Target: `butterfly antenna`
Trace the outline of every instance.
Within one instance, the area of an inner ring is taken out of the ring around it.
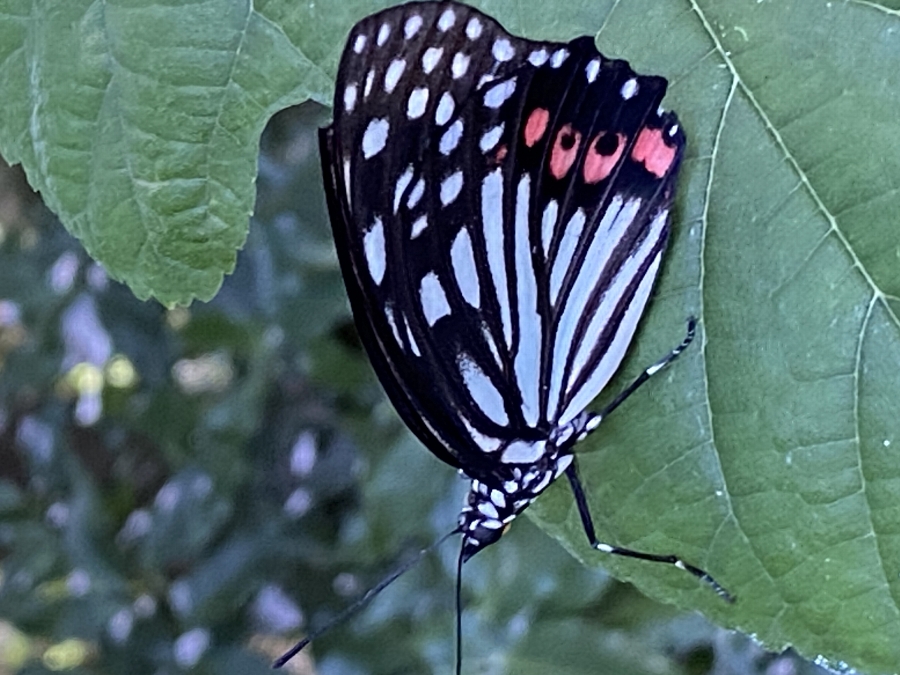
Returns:
[[[461,675],[462,655],[462,606],[461,583],[462,569],[464,561],[464,556],[465,538],[463,538],[457,565],[456,592],[456,667],[455,671],[456,675]]]
[[[420,562],[422,558],[437,548],[452,536],[459,533],[460,529],[456,528],[428,546],[420,550],[416,555],[393,571],[380,582],[369,590],[362,596],[341,612],[331,621],[322,627],[314,631],[298,642],[294,646],[273,662],[272,669],[280,668],[307,646],[311,642],[347,620],[362,609],[365,605],[397,579]]]

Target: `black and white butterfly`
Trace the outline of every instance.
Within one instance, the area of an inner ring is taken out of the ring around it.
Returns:
[[[512,36],[493,18],[458,2],[413,2],[370,15],[352,28],[337,74],[333,124],[320,132],[323,170],[334,237],[356,324],[377,374],[403,420],[432,453],[471,478],[471,487],[456,530],[463,536],[460,564],[501,536],[507,525],[564,472],[570,481],[590,543],[601,551],[679,565],[724,592],[706,573],[675,556],[646,554],[598,542],[578,475],[572,447],[645,380],[677,356],[693,337],[693,320],[685,342],[647,370],[608,407],[597,414],[584,411],[619,368],[653,290],[669,235],[671,207],[686,138],[675,115],[660,108],[667,84],[663,77],[637,75],[626,62],[602,57],[589,36],[566,43],[539,42]]]

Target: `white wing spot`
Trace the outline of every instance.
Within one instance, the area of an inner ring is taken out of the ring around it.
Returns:
[[[348,204],[352,207],[352,201],[351,178],[350,173],[351,163],[349,157],[345,157],[343,164],[343,172],[344,186]]]
[[[357,101],[358,91],[358,85],[354,83],[349,85],[345,89],[343,99],[345,111],[349,113],[352,112]]]
[[[501,461],[508,464],[533,464],[545,454],[546,441],[528,441],[518,440],[510,443],[501,455]]]
[[[386,93],[392,93],[396,87],[406,67],[406,60],[397,58],[393,60],[389,65],[386,71],[384,82],[384,88]]]
[[[621,91],[621,95],[624,100],[628,100],[632,98],[638,91],[638,84],[635,78],[631,78],[622,85]]]
[[[509,421],[502,396],[491,380],[469,356],[463,355],[459,362],[459,367],[464,383],[472,398],[479,408],[489,419],[502,426],[506,426]]]
[[[522,400],[522,414],[526,424],[533,427],[537,424],[540,414],[540,386],[542,335],[542,320],[538,310],[538,295],[534,264],[532,258],[529,231],[530,220],[531,176],[525,172],[518,185],[516,197],[514,239],[514,256],[516,276],[518,335],[518,342],[514,365],[515,374]]]
[[[481,36],[483,26],[481,22],[477,17],[473,17],[468,21],[466,28],[466,34],[469,39],[474,40]]]
[[[494,43],[492,47],[492,54],[495,59],[500,62],[505,62],[510,60],[515,56],[515,51],[509,40],[505,38],[499,38]]]
[[[407,20],[404,27],[404,33],[407,40],[411,39],[419,30],[421,28],[423,21],[420,15],[412,15]]]
[[[440,280],[434,272],[430,272],[422,278],[422,283],[419,289],[419,298],[422,302],[422,309],[429,326],[433,326],[442,318],[450,315],[450,304],[447,300],[447,293],[445,292]]]
[[[542,218],[542,245],[545,258],[549,255],[549,250],[558,216],[558,204],[555,199],[551,199],[548,203],[544,210]]]
[[[495,109],[499,107],[512,96],[516,89],[516,77],[512,77],[489,89],[484,96],[484,102],[485,106]]]
[[[383,46],[387,40],[390,35],[391,31],[391,27],[388,23],[384,23],[380,28],[377,37],[377,46]]]
[[[495,80],[496,76],[490,73],[487,73],[480,78],[476,86],[476,89],[480,89],[486,84]]]
[[[407,201],[407,208],[411,210],[415,208],[419,202],[424,193],[424,180],[420,178],[413,188]]]
[[[420,87],[413,90],[410,94],[407,107],[407,117],[412,120],[421,117],[424,113],[426,109],[429,96],[429,90],[424,87]]]
[[[473,248],[471,239],[467,229],[463,227],[457,235],[451,247],[451,262],[458,287],[463,297],[469,305],[477,309],[480,307],[480,289]]]
[[[398,179],[395,188],[395,192],[393,206],[394,215],[398,213],[400,202],[405,191],[412,179],[414,171],[414,167],[411,163],[404,172]]]
[[[430,74],[438,64],[443,54],[443,48],[437,47],[431,47],[426,49],[422,58],[422,64],[423,70],[426,74]]]
[[[502,442],[498,439],[486,436],[482,433],[473,427],[471,423],[463,416],[461,419],[476,445],[485,452],[489,453],[498,450]]]
[[[385,307],[385,314],[393,334],[398,345],[402,348],[403,344],[397,325],[392,306],[388,303]]]
[[[354,42],[353,50],[356,54],[360,54],[363,50],[367,42],[367,36],[362,34],[357,36]]]
[[[446,207],[454,201],[458,196],[461,190],[463,183],[463,173],[461,170],[455,172],[441,182],[440,197],[442,205]]]
[[[372,89],[373,84],[374,80],[374,68],[368,72],[364,88],[364,96],[368,97]]]
[[[441,154],[447,156],[457,147],[462,137],[463,129],[463,123],[462,119],[457,119],[447,130],[442,136],[440,141],[439,148]]]
[[[678,133],[679,125],[675,124],[670,128],[669,133],[669,137],[673,137]]]
[[[552,56],[550,60],[550,64],[552,68],[558,68],[562,65],[569,55],[569,51],[563,48],[556,51]]]
[[[454,79],[458,79],[464,76],[468,69],[470,61],[470,56],[459,52],[454,55],[451,66],[451,74]]]
[[[445,32],[455,25],[456,17],[455,12],[451,9],[447,9],[440,17],[437,23],[438,28],[441,32]]]
[[[421,352],[416,340],[413,334],[407,317],[404,316],[404,322],[408,341],[413,352],[417,356],[421,356]]]
[[[482,221],[489,268],[497,299],[501,312],[501,321],[507,346],[512,345],[512,325],[505,255],[503,186],[504,182],[502,170],[497,168],[482,180],[481,198]]]
[[[550,297],[551,303],[556,304],[563,280],[570,267],[579,242],[586,219],[586,214],[582,208],[578,208],[566,224],[564,233],[552,268],[550,280]]]
[[[368,159],[379,153],[385,146],[389,131],[389,123],[387,119],[381,118],[375,118],[370,121],[364,133],[362,141],[362,149],[364,158]]]
[[[363,240],[364,251],[370,274],[374,282],[378,285],[382,283],[386,270],[386,261],[385,240],[383,224],[381,218],[375,217],[372,228],[365,233]]]
[[[427,228],[428,224],[426,215],[421,215],[417,220],[413,222],[411,232],[410,238],[413,239],[417,238]]]
[[[541,48],[541,49],[534,51],[529,55],[528,60],[534,67],[539,67],[545,64],[549,58],[549,55],[546,49]]]
[[[501,122],[499,125],[493,127],[486,132],[484,134],[480,140],[479,146],[482,152],[486,153],[492,150],[497,144],[502,136],[505,124]]]
[[[440,99],[435,112],[435,120],[437,124],[442,126],[448,122],[452,116],[455,110],[455,103],[452,95],[448,92],[444,92]]]
[[[487,345],[493,356],[497,365],[503,368],[503,365],[495,342],[487,325],[483,324],[482,329],[483,336]]]
[[[592,84],[596,79],[599,73],[601,65],[600,59],[592,59],[587,65],[585,69],[587,81]]]

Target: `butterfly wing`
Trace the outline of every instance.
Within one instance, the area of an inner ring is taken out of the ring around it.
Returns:
[[[597,394],[621,362],[655,278],[668,233],[667,216],[684,140],[673,114],[657,112],[666,84],[663,78],[638,76],[624,62],[604,59],[588,37],[565,44],[536,42],[511,36],[493,19],[463,4],[427,2],[402,5],[368,17],[353,28],[341,61],[336,88],[334,122],[321,136],[323,167],[336,243],[357,326],[382,383],[406,423],[434,454],[473,477],[491,482],[497,462],[525,461],[556,426],[567,423]]]

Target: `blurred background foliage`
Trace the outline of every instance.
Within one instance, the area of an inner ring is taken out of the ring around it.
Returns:
[[[140,302],[91,260],[29,189],[20,170],[0,163],[0,675],[64,672],[76,674],[268,673],[270,662],[308,628],[323,624],[410,553],[453,528],[466,487],[453,471],[428,454],[402,426],[370,369],[350,318],[324,208],[315,133],[328,111],[310,104],[284,111],[272,119],[262,141],[256,211],[236,269],[212,302],[168,311],[153,302]],[[569,673],[683,675],[756,673],[802,675],[825,671],[790,654],[766,654],[748,638],[713,627],[696,614],[681,614],[579,564],[526,519],[519,519],[501,544],[473,558],[464,571],[464,673]],[[457,548],[448,542],[345,625],[324,636],[287,666],[286,672],[324,675],[450,673],[453,666],[453,579]]]

